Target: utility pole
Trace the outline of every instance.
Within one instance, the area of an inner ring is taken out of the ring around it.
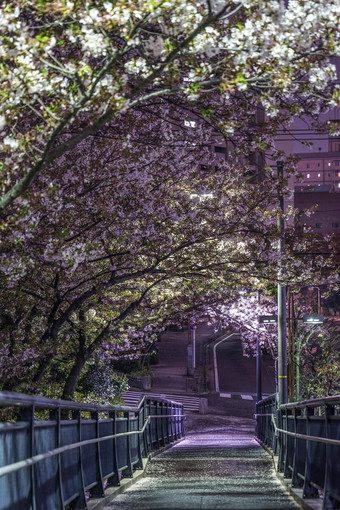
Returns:
[[[288,398],[289,402],[295,402],[295,341],[296,325],[294,305],[294,295],[292,289],[288,289],[288,302],[289,312],[288,335]]]
[[[278,382],[279,404],[287,403],[288,397],[287,370],[287,329],[286,306],[286,286],[279,281],[282,279],[283,273],[282,267],[279,260],[280,267],[278,277],[279,275],[278,292]],[[279,253],[281,258],[283,253],[285,244],[284,206],[284,198],[282,193],[280,191],[279,196],[278,232],[279,231],[281,235],[279,243]],[[277,175],[280,182],[283,178],[283,162],[277,162]]]
[[[256,382],[257,402],[258,402],[263,399],[262,398],[262,365],[261,367],[262,359],[262,355],[260,343],[259,339],[259,335],[257,335],[256,344],[257,355],[256,358]],[[258,303],[260,303],[260,292],[258,289],[257,294]]]
[[[196,365],[196,357],[195,353],[196,347],[196,340],[195,335],[196,325],[192,322],[190,322],[188,326],[188,334],[187,357],[187,375],[189,376],[193,376]]]

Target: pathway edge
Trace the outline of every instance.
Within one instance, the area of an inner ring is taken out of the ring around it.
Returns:
[[[142,478],[144,477],[145,471],[148,464],[151,459],[161,453],[169,449],[178,444],[185,439],[185,435],[184,437],[178,440],[155,451],[150,452],[149,456],[143,459],[143,468],[136,470],[131,478],[122,478],[120,481],[120,485],[115,487],[106,488],[104,497],[100,498],[95,498],[91,499],[87,502],[87,506],[88,510],[103,510],[105,506],[111,503],[116,497],[124,492]]]
[[[322,500],[315,498],[303,498],[303,493],[302,489],[298,489],[291,487],[291,479],[287,478],[284,478],[283,474],[277,470],[278,456],[275,456],[272,450],[260,440],[255,436],[254,438],[266,452],[270,455],[272,459],[275,472],[277,478],[283,487],[288,491],[290,495],[300,507],[304,510],[322,510]]]

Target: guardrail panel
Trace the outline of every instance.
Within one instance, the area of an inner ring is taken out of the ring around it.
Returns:
[[[59,491],[58,482],[56,485],[56,480],[58,480],[58,457],[51,457],[43,460],[34,466],[35,485],[35,489],[38,495],[39,493],[39,498],[36,504],[36,510],[45,510],[49,508],[56,508],[56,502],[59,498]],[[55,448],[57,440],[57,423],[55,422],[36,423],[34,429],[34,441],[35,449],[34,454],[40,454]]]
[[[116,439],[118,466],[119,471],[125,469],[128,465],[127,441],[127,436],[123,437],[119,437]],[[116,422],[116,434],[127,432],[127,420],[123,418],[118,418]]]
[[[273,396],[266,398],[256,404],[256,426],[257,436],[264,444],[270,444],[272,440],[272,432],[268,419],[272,422],[278,440],[276,444],[279,449],[279,458],[278,469],[284,472],[285,476],[292,474],[292,487],[303,487],[303,497],[320,497],[323,501],[322,510],[340,509],[340,395],[301,402],[284,404],[268,411],[273,402]],[[292,454],[294,450],[294,457],[292,463]],[[293,415],[293,420],[289,415]]]
[[[151,447],[157,443],[157,431],[156,424],[157,420],[153,418],[151,418],[150,423],[150,430],[151,434],[150,435],[151,443]],[[157,414],[157,408],[154,402],[155,401],[150,401],[149,408],[149,412],[151,416],[153,416]]]
[[[2,508],[8,510],[15,510],[30,509],[31,482],[30,477],[30,468],[26,467],[19,471],[6,475],[0,478],[0,495]],[[21,422],[5,424],[0,424],[0,467],[22,460],[30,456],[29,445],[27,438],[29,424]]]
[[[325,489],[325,508],[340,508],[340,445],[327,445],[326,449],[327,461],[327,479]],[[328,437],[334,439],[340,440],[340,416],[328,416]]]
[[[306,459],[307,449],[307,444],[305,439],[296,438],[295,447],[294,464],[292,482],[292,487],[302,487],[304,482],[305,474]],[[299,434],[306,435],[307,431],[306,417],[297,416],[296,421],[296,432]]]
[[[83,471],[85,490],[89,490],[89,488],[93,486],[93,484],[97,482],[96,471],[96,454],[97,446],[94,442],[94,444],[86,445],[81,447],[82,451],[82,457]],[[83,420],[81,424],[81,439],[84,440],[92,439],[96,438],[96,420]]]
[[[63,496],[64,501],[70,501],[79,494],[79,471],[80,455],[79,448],[78,448],[61,453],[61,472]],[[69,445],[78,442],[78,422],[75,420],[66,420],[68,421],[61,420],[61,446]]]
[[[100,454],[101,468],[103,479],[106,479],[114,473],[112,458],[114,449],[114,443],[113,439],[109,439],[99,444]],[[99,421],[99,437],[104,437],[112,434],[112,429],[113,421],[114,420],[110,419]]]
[[[132,464],[133,464],[137,463],[139,458],[138,453],[139,455],[138,448],[138,435],[136,434],[131,436],[130,435],[130,440],[131,460]],[[130,419],[130,430],[133,431],[137,431],[138,429],[138,418],[136,417]]]
[[[97,406],[4,392],[0,392],[0,406],[12,409],[19,408],[20,422],[0,424],[0,510],[65,510],[71,508],[87,508],[86,492],[90,492],[91,497],[103,497],[105,478],[110,486],[119,485],[119,481],[122,476],[133,476],[133,471],[143,466],[142,456],[147,454],[151,448],[178,438],[183,430],[183,405],[159,399],[152,399],[152,404],[145,397],[137,407],[117,406]],[[49,415],[49,420],[34,420],[35,416]],[[110,418],[100,419],[102,413]],[[175,421],[179,434],[175,434]],[[154,431],[154,439],[150,436]]]
[[[315,487],[316,489],[323,490],[326,472],[326,445],[316,441],[307,441],[307,461],[305,475],[305,480],[304,491],[308,496],[310,487],[312,487],[311,492],[313,495]],[[310,416],[307,421],[307,434],[315,437],[326,438],[326,429],[324,417],[320,417]]]

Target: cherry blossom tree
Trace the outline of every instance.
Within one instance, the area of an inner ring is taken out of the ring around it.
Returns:
[[[166,123],[157,112],[164,112],[164,104],[141,111],[128,112],[122,115],[120,124],[103,128],[97,136],[85,141],[58,162],[48,176],[42,174],[36,179],[27,195],[25,209],[17,216],[15,224],[3,229],[4,239],[1,258],[3,292],[2,296],[3,380],[6,388],[16,388],[21,383],[37,389],[58,364],[67,373],[64,396],[72,394],[83,369],[103,347],[108,357],[128,354],[142,347],[132,339],[148,330],[150,323],[157,327],[177,311],[185,318],[194,308],[204,316],[206,304],[221,299],[231,299],[236,289],[265,272],[267,278],[276,278],[277,251],[267,240],[277,238],[275,209],[267,210],[271,201],[275,205],[279,183],[269,171],[264,183],[256,187],[244,178],[245,167],[229,161],[220,164],[220,171],[201,170],[199,163],[204,157],[209,167],[209,153],[206,148],[212,132],[197,125],[195,130],[186,129],[181,112],[168,111]]]
[[[153,341],[155,333],[170,323],[184,324],[194,316],[198,322],[214,318],[217,309],[227,305],[231,309],[242,288],[277,280],[279,257],[276,244],[279,237],[276,224],[278,192],[285,192],[286,183],[278,180],[269,167],[260,183],[255,184],[245,177],[250,167],[244,161],[227,159],[215,171],[213,158],[206,146],[211,143],[212,129],[205,118],[197,119],[195,129],[187,128],[182,109],[162,102],[122,113],[118,124],[110,124],[60,158],[48,175],[39,175],[26,195],[23,209],[16,213],[15,221],[3,226],[1,317],[2,345],[2,383],[4,388],[36,391],[42,388],[51,388],[56,380],[62,381],[58,388],[64,398],[73,397],[80,375],[97,359],[103,362],[123,356],[138,356],[146,343]],[[302,285],[324,269],[324,259],[310,260],[307,235],[298,245],[302,255],[295,256],[296,243],[287,244],[286,253],[279,258],[286,268],[285,277]],[[203,159],[206,164],[204,170],[200,164]],[[308,251],[303,256],[302,247]]]
[[[313,113],[339,102],[339,90],[331,84],[336,72],[328,59],[338,51],[339,10],[336,0],[289,1],[287,6],[275,0],[148,0],[92,2],[7,0],[2,3],[0,16],[1,100],[0,117],[2,168],[0,210],[4,210],[26,190],[39,173],[43,172],[47,183],[51,183],[54,166],[74,148],[108,124],[119,125],[120,114],[155,98],[179,98],[190,106],[213,90],[225,102],[240,112],[251,112],[255,104],[261,103],[267,114],[274,118],[284,111],[296,116],[306,108]],[[244,125],[241,114],[240,119],[224,120],[220,125],[226,136],[234,133]]]
[[[276,279],[278,266],[276,215],[276,196],[287,184],[276,180],[268,167],[260,184],[255,187],[247,177],[249,152],[268,149],[277,125],[304,111],[317,112],[338,101],[338,90],[332,84],[334,69],[327,59],[337,51],[339,13],[335,2],[290,2],[287,7],[277,1],[145,1],[91,3],[6,1],[1,12],[1,72],[0,139],[3,158],[0,207],[3,212],[1,258],[2,308],[1,313],[3,385],[7,388],[30,387],[33,391],[51,382],[56,371],[65,370],[64,397],[71,397],[84,368],[98,356],[105,358],[136,354],[167,321],[184,321],[194,313],[199,321],[214,314],[213,308],[233,301],[242,287]],[[291,244],[279,262],[286,267],[285,277],[298,283],[308,282],[312,271],[321,271],[325,261],[304,256],[309,240],[304,239],[297,260]],[[207,149],[214,131],[234,147],[231,157],[214,168],[214,161]],[[260,127],[253,121],[260,102],[270,119]],[[185,116],[195,114],[195,129],[185,129]],[[203,160],[208,171],[199,168]]]

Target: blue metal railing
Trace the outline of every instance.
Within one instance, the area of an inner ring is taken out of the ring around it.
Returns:
[[[278,470],[283,473],[284,477],[291,479],[291,486],[295,488],[303,488],[303,498],[320,497],[323,501],[323,509],[340,509],[340,396],[335,396],[278,406],[277,394],[256,403],[256,434],[259,440],[272,449],[274,453],[278,454]]]
[[[148,457],[150,450],[164,446],[184,436],[184,416],[182,404],[162,399],[143,397],[137,407],[114,406],[110,407],[55,400],[0,391],[0,407],[10,410],[15,410],[15,419],[8,422],[0,422],[0,510],[52,510],[69,508],[86,509],[90,498],[104,497],[106,487],[119,485],[121,477],[132,477],[134,470],[143,467],[143,457]]]

